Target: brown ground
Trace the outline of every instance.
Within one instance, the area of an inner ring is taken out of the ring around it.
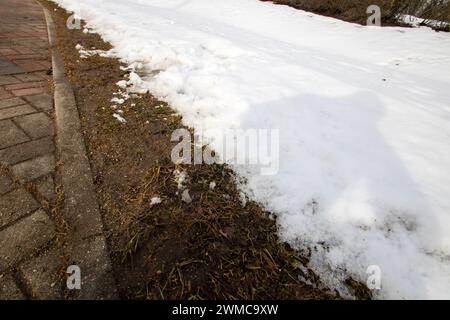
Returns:
[[[116,279],[121,297],[127,299],[323,299],[336,298],[335,294],[316,289],[298,280],[300,275],[318,284],[314,273],[303,274],[297,266],[306,264],[308,259],[278,240],[276,221],[253,202],[242,207],[232,172],[224,166],[212,165],[183,166],[189,175],[188,185],[193,202],[189,204],[182,203],[172,171],[182,168],[171,163],[170,154],[173,144],[169,141],[172,130],[182,127],[181,120],[170,107],[148,94],[128,100],[122,107],[127,123],[123,125],[113,118],[110,99],[119,88],[114,84],[125,77],[126,71],[121,71],[119,60],[94,56],[82,60],[74,46],[80,44],[87,48],[106,50],[111,48],[96,35],[84,33],[80,30],[69,30],[65,26],[68,13],[48,1],[43,3],[50,8],[58,30],[59,49],[63,55],[69,78],[74,88],[103,217]],[[150,206],[150,199],[157,195],[163,199],[162,205]],[[209,187],[211,180],[218,185],[213,191]],[[365,291],[360,297],[368,297]]]

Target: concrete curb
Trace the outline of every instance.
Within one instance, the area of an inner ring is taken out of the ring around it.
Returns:
[[[80,267],[81,273],[81,290],[75,290],[74,299],[114,299],[118,298],[106,241],[103,232],[103,225],[92,177],[90,166],[81,130],[79,115],[73,91],[65,75],[66,72],[62,58],[56,46],[57,33],[56,28],[50,13],[42,4],[37,1],[43,8],[47,25],[49,41],[52,54],[52,62],[54,86],[55,119],[56,123],[56,143],[59,159],[58,172],[64,195],[64,201],[61,213],[69,227],[68,244],[68,250],[71,263]]]

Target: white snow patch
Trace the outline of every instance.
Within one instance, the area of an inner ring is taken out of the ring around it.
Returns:
[[[189,193],[189,189],[185,189],[182,193],[182,201],[188,204],[192,202],[192,199]]]
[[[175,170],[174,171],[175,181],[177,184],[179,190],[184,190],[187,179],[187,172],[185,171],[181,171],[177,169]]]
[[[115,53],[113,51],[95,50],[86,50],[81,44],[77,44],[75,47],[79,52],[81,58],[83,59],[87,58],[91,56],[98,55],[102,57],[105,57],[110,58],[115,57]]]
[[[151,197],[150,205],[152,206],[162,203],[162,199],[159,197],[153,197],[152,199]]]
[[[123,89],[125,89],[127,86],[127,82],[126,80],[122,80],[118,82],[117,81],[117,86],[118,86]]]
[[[124,103],[125,101],[125,99],[121,98],[113,97],[115,98],[113,98],[110,100],[111,102],[119,104],[119,105]]]
[[[113,116],[115,118],[120,122],[122,123],[126,123],[127,122],[125,118],[123,117],[118,113],[114,113]]]
[[[247,197],[245,193],[241,191],[239,194],[240,200],[242,207],[245,207],[247,204]]]

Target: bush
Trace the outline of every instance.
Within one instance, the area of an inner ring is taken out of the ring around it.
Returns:
[[[368,16],[365,12],[370,5],[377,5],[381,8],[383,25],[397,24],[396,17],[400,14],[407,14],[417,16],[429,20],[434,20],[450,22],[450,0],[273,0],[274,3],[288,5],[300,9],[317,13],[323,15],[335,17],[347,21],[365,24]],[[270,0],[261,0],[265,2]]]
[[[403,13],[409,14],[425,19],[424,24],[430,24],[431,20],[435,20],[440,21],[446,23],[448,30],[448,24],[450,21],[450,0],[411,0],[403,4],[403,5],[400,9],[402,14]],[[443,24],[439,27],[445,28],[445,24]]]

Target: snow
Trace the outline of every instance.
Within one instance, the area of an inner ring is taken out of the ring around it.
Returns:
[[[189,193],[189,190],[186,185],[187,183],[188,176],[186,171],[180,171],[179,169],[175,169],[173,173],[174,175],[174,179],[176,183],[178,188],[181,192],[181,200],[186,203],[188,204],[192,202],[192,199]],[[178,191],[177,194],[179,194]]]
[[[121,89],[125,89],[127,86],[127,82],[126,80],[122,80],[116,83],[118,87],[119,86]]]
[[[110,55],[119,56],[132,72],[126,84],[131,91],[142,93],[148,91],[169,103],[181,114],[186,125],[202,129],[214,149],[219,150],[221,136],[207,129],[280,129],[280,161],[278,174],[262,176],[255,167],[235,166],[234,170],[249,182],[240,186],[243,192],[277,215],[282,239],[299,249],[312,249],[310,267],[318,273],[325,284],[346,293],[343,282],[349,275],[366,283],[368,266],[375,265],[382,271],[381,290],[374,292],[377,298],[450,298],[450,125],[450,34],[433,32],[430,28],[365,27],[258,0],[54,0],[69,10],[75,10],[87,23],[87,27],[114,45]]]
[[[185,185],[187,181],[187,172],[185,171],[180,171],[179,169],[175,169],[173,173],[174,175],[175,181],[177,184],[179,190],[184,190],[186,186]]]
[[[239,195],[240,201],[242,207],[246,207],[247,201],[247,194],[246,196],[245,192],[241,191]]]
[[[182,198],[181,196],[182,201],[188,204],[192,202],[192,199],[189,193],[189,191],[190,190],[186,189],[182,192]]]
[[[98,55],[102,57],[113,57],[113,53],[107,52],[109,51],[99,50],[85,50],[85,49],[82,45],[78,44],[75,47],[79,52],[81,58],[84,59],[85,59],[92,56]]]
[[[118,113],[114,113],[113,116],[115,118],[121,123],[125,123],[127,122],[125,118],[121,115]]]
[[[122,98],[119,98],[115,97],[111,99],[111,102],[121,105],[119,104],[122,104],[126,101]]]

